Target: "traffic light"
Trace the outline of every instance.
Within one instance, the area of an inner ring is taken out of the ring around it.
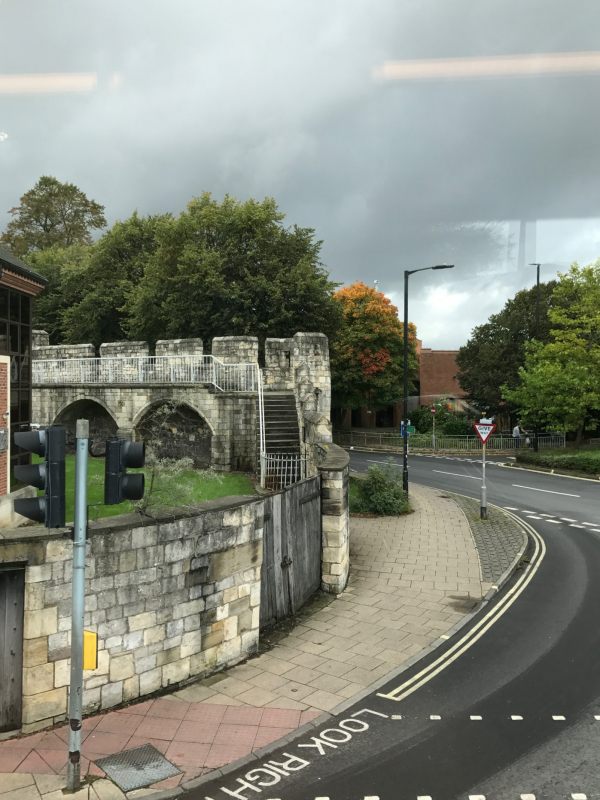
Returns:
[[[143,442],[138,443],[114,437],[106,441],[105,468],[105,494],[104,501],[105,505],[117,504],[127,499],[136,500],[143,498],[145,481],[143,473],[127,474],[127,467],[143,467],[145,462],[145,446]]]
[[[14,499],[14,509],[18,514],[42,523],[48,528],[65,527],[65,429],[61,426],[53,426],[48,428],[24,432],[14,433],[14,444],[25,450],[35,453],[43,457],[43,463],[14,466],[14,474],[17,479],[28,485],[32,485],[45,491],[43,496],[30,498]]]

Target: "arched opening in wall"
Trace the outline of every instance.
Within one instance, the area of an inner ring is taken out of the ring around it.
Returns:
[[[81,419],[88,419],[90,426],[90,438],[95,450],[103,451],[105,440],[116,435],[118,427],[116,422],[103,406],[92,400],[79,400],[64,408],[56,418],[54,424],[64,425],[66,432],[66,443],[68,452],[74,452],[76,445],[76,420]]]
[[[210,467],[212,434],[209,426],[202,416],[186,404],[164,402],[150,408],[136,426],[136,438],[145,442],[147,447],[158,458],[178,459],[191,458],[195,467],[204,468]]]

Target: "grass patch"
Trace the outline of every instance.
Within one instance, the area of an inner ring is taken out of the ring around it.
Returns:
[[[142,501],[126,501],[117,505],[104,506],[104,458],[90,458],[88,460],[88,495],[89,519],[93,520],[126,513],[133,511],[142,504],[147,512],[184,506],[192,507],[206,501],[227,496],[256,494],[250,477],[242,473],[225,473],[194,469],[187,459],[180,461],[161,461],[155,466],[147,466],[140,470],[127,470],[132,473],[142,471],[145,475],[145,495]],[[67,455],[65,464],[66,480],[66,521],[73,521],[74,514],[75,455]],[[36,455],[35,460],[41,460]]]
[[[596,476],[600,476],[600,448],[590,448],[571,450],[560,449],[552,450],[546,450],[536,453],[530,450],[518,451],[516,457],[517,464],[528,464],[550,469],[572,471]]]
[[[349,497],[350,513],[359,514],[368,514],[378,516],[395,516],[410,513],[411,509],[406,493],[402,490],[402,471],[391,461],[390,464],[382,466],[374,465],[370,467],[365,478],[351,478],[349,486]]]

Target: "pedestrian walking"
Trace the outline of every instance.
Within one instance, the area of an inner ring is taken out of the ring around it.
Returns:
[[[515,446],[515,448],[520,448],[521,442],[521,429],[518,423],[514,427],[512,433],[513,438]]]

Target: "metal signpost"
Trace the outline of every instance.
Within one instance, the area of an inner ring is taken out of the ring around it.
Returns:
[[[496,425],[492,423],[475,423],[474,426],[476,433],[482,443],[482,480],[480,506],[480,517],[483,521],[487,519],[487,499],[486,476],[486,442],[491,435],[496,429]]]
[[[80,756],[82,719],[84,627],[86,540],[87,526],[87,476],[89,425],[89,420],[79,419],[76,424],[76,461],[75,510],[73,544],[72,610],[70,687],[69,696],[69,756],[67,772],[67,788],[71,793],[80,789]]]

